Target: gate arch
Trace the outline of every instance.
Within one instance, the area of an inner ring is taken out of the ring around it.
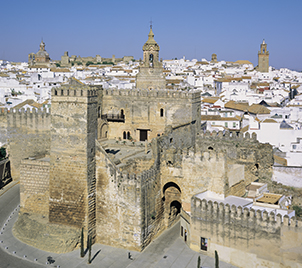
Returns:
[[[172,182],[169,182],[164,185],[163,190],[163,200],[165,224],[167,228],[168,227],[174,224],[179,218],[180,213],[182,204],[181,199],[181,189],[176,183]]]

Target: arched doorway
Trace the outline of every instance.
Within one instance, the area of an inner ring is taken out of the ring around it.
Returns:
[[[99,139],[103,139],[108,138],[108,126],[107,124],[103,124],[100,129],[99,135]]]
[[[179,218],[179,217],[181,210],[181,190],[179,186],[175,183],[173,182],[169,182],[164,185],[163,189],[163,193],[164,213],[165,223],[166,227],[169,227],[173,225]]]

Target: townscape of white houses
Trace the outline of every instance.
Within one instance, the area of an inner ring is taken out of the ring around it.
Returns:
[[[201,91],[201,123],[204,130],[229,131],[256,133],[259,141],[269,143],[274,146],[280,164],[287,166],[302,166],[302,72],[294,71],[284,68],[276,69],[268,65],[268,53],[264,40],[258,54],[258,66],[254,67],[252,63],[247,60],[239,60],[234,62],[222,61],[217,61],[217,55],[213,54],[211,60],[188,60],[184,57],[180,59],[161,60],[166,81],[166,88],[181,91]],[[51,61],[42,40],[39,52],[29,54],[29,62],[16,63],[2,60],[0,62],[0,108],[15,109],[28,109],[47,108],[51,107],[51,89],[67,82],[71,76],[88,85],[101,85],[105,89],[128,89],[136,90],[135,79],[139,70],[140,60],[135,60],[131,57],[103,59],[98,55],[94,58],[90,57],[86,59],[74,56],[69,57],[66,51],[60,61]],[[263,66],[261,64],[262,56],[266,58]],[[277,181],[280,176],[276,176]]]

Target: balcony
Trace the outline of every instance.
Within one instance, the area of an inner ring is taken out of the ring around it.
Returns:
[[[125,115],[121,114],[103,114],[102,116],[101,114],[101,119],[107,120],[109,122],[123,122],[124,124],[125,120]]]

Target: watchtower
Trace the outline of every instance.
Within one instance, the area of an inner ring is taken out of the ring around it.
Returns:
[[[267,51],[267,43],[266,45],[264,38],[263,41],[261,45],[260,46],[260,51],[258,51],[258,71],[261,72],[268,72],[269,68],[269,51]]]
[[[84,227],[93,237],[95,230],[95,144],[97,124],[98,88],[87,86],[76,80],[72,79],[68,85],[63,85],[59,88],[55,88],[51,89],[52,101],[51,138],[49,187],[50,191],[49,210],[49,219],[50,223],[54,223],[78,227],[79,228]]]

